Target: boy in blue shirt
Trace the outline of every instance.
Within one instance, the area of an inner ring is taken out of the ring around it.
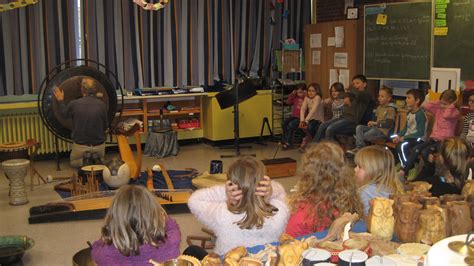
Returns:
[[[426,114],[425,113],[421,106],[425,99],[425,95],[423,91],[419,89],[412,89],[407,92],[406,105],[409,111],[404,129],[400,131],[398,135],[393,138],[393,143],[397,144],[396,149],[397,154],[399,158],[402,168],[405,168],[408,162],[409,155],[411,148],[419,144],[421,140],[425,135],[427,124]]]

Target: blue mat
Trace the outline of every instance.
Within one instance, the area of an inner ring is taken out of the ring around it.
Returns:
[[[182,170],[169,170],[167,171],[172,181],[175,189],[192,189],[192,178],[173,178],[177,176],[188,175],[192,173],[192,171]],[[153,184],[155,189],[166,189],[168,188],[160,171],[159,172],[153,171]],[[146,172],[144,170],[136,180],[130,179],[129,185],[141,185],[146,186],[148,177]],[[113,190],[115,189],[110,187],[103,181],[99,186],[99,190],[102,191]],[[71,193],[63,191],[55,191],[63,198],[71,197]]]

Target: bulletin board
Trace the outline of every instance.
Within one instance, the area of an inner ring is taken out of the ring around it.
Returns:
[[[358,54],[362,54],[362,47],[357,43],[362,43],[362,35],[358,34],[364,25],[356,20],[340,21],[326,22],[306,25],[305,32],[305,78],[307,84],[315,82],[320,84],[322,89],[324,98],[328,97],[330,84],[334,81],[341,81],[347,87],[351,87],[351,78],[356,75],[362,73],[362,61],[356,57]],[[336,38],[336,30],[338,33],[338,41]],[[342,32],[342,44],[341,41],[341,30]]]

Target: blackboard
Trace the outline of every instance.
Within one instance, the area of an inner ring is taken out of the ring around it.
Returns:
[[[429,80],[430,76],[431,61],[432,25],[432,2],[411,2],[409,3],[398,3],[382,5],[369,5],[365,6],[364,19],[364,73],[368,78],[379,79]],[[385,25],[378,25],[376,22],[378,12],[387,16],[387,21]]]
[[[434,36],[434,58],[433,67],[457,68],[461,68],[461,80],[474,80],[474,74],[474,0],[450,0],[446,9],[446,23],[448,28],[448,32],[447,36]]]

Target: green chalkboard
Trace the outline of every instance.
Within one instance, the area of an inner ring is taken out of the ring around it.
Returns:
[[[448,28],[448,32],[447,36],[434,36],[434,56],[433,65],[434,67],[457,68],[461,68],[461,80],[474,80],[474,0],[451,0],[446,5],[446,25]],[[437,17],[439,12],[435,9]],[[435,3],[439,1],[435,0]]]
[[[372,6],[372,5],[365,6],[364,19],[364,73],[368,78],[383,79],[429,80],[430,76],[431,60],[432,26],[432,2],[411,2],[409,3],[398,3]],[[376,21],[379,13],[387,16],[387,21],[385,25],[378,25]]]

